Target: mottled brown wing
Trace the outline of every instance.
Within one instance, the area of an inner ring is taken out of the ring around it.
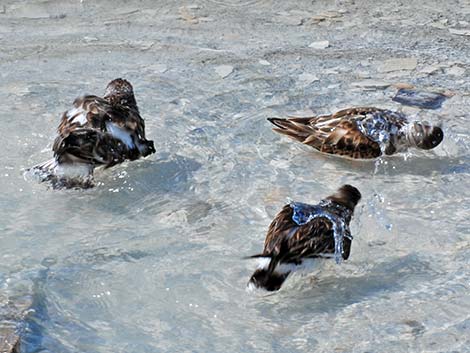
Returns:
[[[304,118],[297,118],[281,119],[273,118],[268,120],[277,126],[273,130],[285,135],[325,153],[333,154],[358,159],[365,159],[376,158],[382,154],[379,144],[363,134],[358,128],[355,119],[375,109],[376,108],[355,108],[340,111],[332,115]]]
[[[75,107],[63,113],[58,129],[58,133],[63,137],[65,137],[72,131],[79,128],[89,128],[101,130],[104,130],[106,121],[110,118],[108,113],[112,111],[112,106],[105,100],[96,96],[86,96],[75,99],[73,105]]]
[[[145,140],[145,124],[139,113],[137,108],[129,107],[121,105],[113,105],[103,98],[91,95],[78,98],[74,101],[74,108],[69,110],[63,114],[58,130],[59,134],[64,137],[71,131],[78,128],[90,128],[97,129],[102,131],[106,131],[106,122],[112,122],[118,126],[137,136],[141,140]]]
[[[317,257],[321,254],[334,254],[334,240],[331,222],[324,218],[320,218],[314,219],[306,224],[299,226],[292,219],[293,211],[290,205],[285,205],[281,211],[276,216],[269,227],[265,242],[263,254],[276,259],[281,262],[297,262],[302,258]],[[348,259],[351,242],[349,238],[344,238],[343,251],[343,258]]]
[[[369,159],[379,157],[382,153],[380,145],[365,135],[359,130],[355,121],[349,118],[343,118],[335,126],[324,140],[319,150],[322,152],[344,156],[356,159]]]
[[[137,139],[142,141],[146,139],[145,136],[145,124],[144,120],[140,115],[138,109],[130,107],[124,106],[114,106],[108,113],[109,120],[120,127],[126,130],[131,134],[136,136]]]
[[[59,163],[72,163],[77,162],[98,165],[104,165],[108,167],[124,161],[130,152],[120,140],[114,138],[109,134],[93,129],[78,128],[71,132],[64,138],[58,136],[54,144],[54,153]]]

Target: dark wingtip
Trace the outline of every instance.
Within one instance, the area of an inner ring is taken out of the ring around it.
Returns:
[[[271,257],[273,256],[264,254],[260,253],[262,254],[258,254],[242,257],[242,259],[246,260],[250,259],[261,258],[273,258]]]
[[[286,128],[279,123],[281,123],[286,120],[284,119],[272,117],[268,118],[267,119],[267,120],[280,129],[284,130]]]

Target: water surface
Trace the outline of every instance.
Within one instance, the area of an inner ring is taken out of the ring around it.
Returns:
[[[0,7],[0,108],[2,145],[0,183],[0,288],[3,296],[16,300],[31,298],[31,310],[20,327],[24,352],[358,352],[470,352],[469,198],[470,194],[469,122],[470,90],[468,37],[450,33],[449,28],[467,26],[470,21],[470,2],[433,2],[412,5],[367,1],[266,2],[204,1],[193,3],[102,1],[8,1]],[[23,178],[23,169],[50,158],[50,149],[60,116],[80,93],[101,94],[109,80],[120,76],[132,81],[149,136],[158,152],[148,158],[96,173],[99,185],[91,190],[53,191]],[[315,204],[345,182],[360,188],[363,196],[350,227],[354,238],[350,259],[337,266],[332,260],[313,276],[293,276],[279,293],[264,296],[247,293],[244,288],[256,264],[241,257],[260,252],[270,219],[290,200]],[[410,153],[373,162],[352,161],[322,155],[272,132],[267,117],[291,114],[326,113],[353,105],[373,105],[444,123],[445,142],[433,151]],[[353,84],[368,79],[412,84],[420,88],[448,90],[454,93],[437,111],[403,107],[392,101],[396,88],[366,90]],[[384,72],[377,69],[386,59],[415,57],[419,61],[415,70]],[[308,47],[311,42],[329,40],[330,47],[319,51]],[[216,69],[223,64],[234,68],[224,79]],[[432,75],[420,71],[428,65],[440,66]],[[458,75],[453,66],[467,69]],[[319,79],[306,80],[305,72]],[[326,13],[319,22],[313,17]]]

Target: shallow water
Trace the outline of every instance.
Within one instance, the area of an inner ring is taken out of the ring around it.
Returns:
[[[468,36],[452,34],[448,29],[470,26],[470,3],[466,1],[403,5],[369,1],[267,2],[203,1],[184,5],[164,2],[6,1],[0,8],[0,109],[2,138],[0,200],[0,290],[5,298],[32,301],[30,312],[20,326],[23,352],[226,352],[423,352],[470,352],[470,275],[467,269],[470,261],[470,156],[469,114],[470,94]],[[122,76],[132,81],[149,136],[154,140],[157,153],[142,161],[125,164],[96,174],[99,185],[93,190],[56,192],[22,178],[23,169],[50,158],[50,149],[59,117],[80,93],[100,94],[109,80]],[[261,251],[266,230],[273,216],[289,200],[315,204],[345,182],[358,187],[363,196],[351,223],[353,242],[350,259],[337,266],[332,260],[315,276],[292,276],[278,294],[252,295],[244,288],[256,264],[241,258]],[[436,150],[391,157],[375,162],[353,161],[322,155],[272,132],[267,117],[291,114],[325,113],[353,105],[378,105],[444,124],[445,140]],[[366,90],[354,84],[370,78],[392,83],[405,82],[424,89],[446,89],[456,93],[438,110],[420,110],[393,103],[395,88]],[[416,70],[388,72],[378,69],[385,59],[416,56],[418,63]],[[323,50],[310,49],[309,43],[328,39],[330,47]],[[223,79],[217,70],[220,65],[233,66],[233,71]],[[311,16],[339,9],[316,24]],[[428,65],[440,66],[432,75],[420,71]],[[304,72],[318,77],[306,83]],[[467,69],[460,76],[452,67]]]

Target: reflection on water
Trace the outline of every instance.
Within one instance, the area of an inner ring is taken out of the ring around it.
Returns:
[[[227,347],[236,352],[343,352],[466,351],[470,304],[468,292],[470,170],[468,116],[470,81],[461,58],[469,56],[464,37],[439,28],[444,41],[435,42],[435,10],[451,22],[465,21],[465,3],[457,15],[451,5],[441,1],[434,9],[412,4],[366,2],[362,7],[346,1],[334,3],[303,1],[272,4],[264,1],[205,1],[181,6],[150,1],[134,2],[46,1],[36,2],[6,0],[4,12],[0,4],[0,107],[2,143],[0,179],[0,296],[32,307],[21,327],[24,352],[227,352]],[[59,117],[79,94],[99,92],[110,79],[123,76],[133,83],[148,136],[155,141],[156,155],[95,173],[98,184],[93,190],[55,192],[22,177],[22,170],[48,158]],[[288,199],[313,204],[345,183],[356,185],[363,195],[350,226],[354,239],[350,258],[338,267],[332,260],[317,273],[291,277],[280,292],[272,295],[250,295],[244,290],[254,264],[241,258],[259,251],[272,217]],[[442,121],[446,136],[439,148],[367,162],[328,157],[273,133],[266,118],[298,112],[325,114],[344,108],[369,104],[410,114],[431,122]],[[408,82],[421,87],[441,87],[455,92],[439,110],[419,110],[392,102],[396,88],[364,90],[350,84],[368,78],[393,83]],[[414,71],[378,72],[378,65],[391,57],[418,57],[418,66]],[[310,42],[328,39],[330,46],[322,51],[307,47]],[[233,67],[232,73],[223,79],[214,68],[224,64]],[[441,66],[432,74],[424,74],[421,69],[438,61]],[[315,75],[319,81],[299,82],[299,74]],[[12,308],[1,306],[0,316]],[[415,37],[403,34],[412,29]]]

